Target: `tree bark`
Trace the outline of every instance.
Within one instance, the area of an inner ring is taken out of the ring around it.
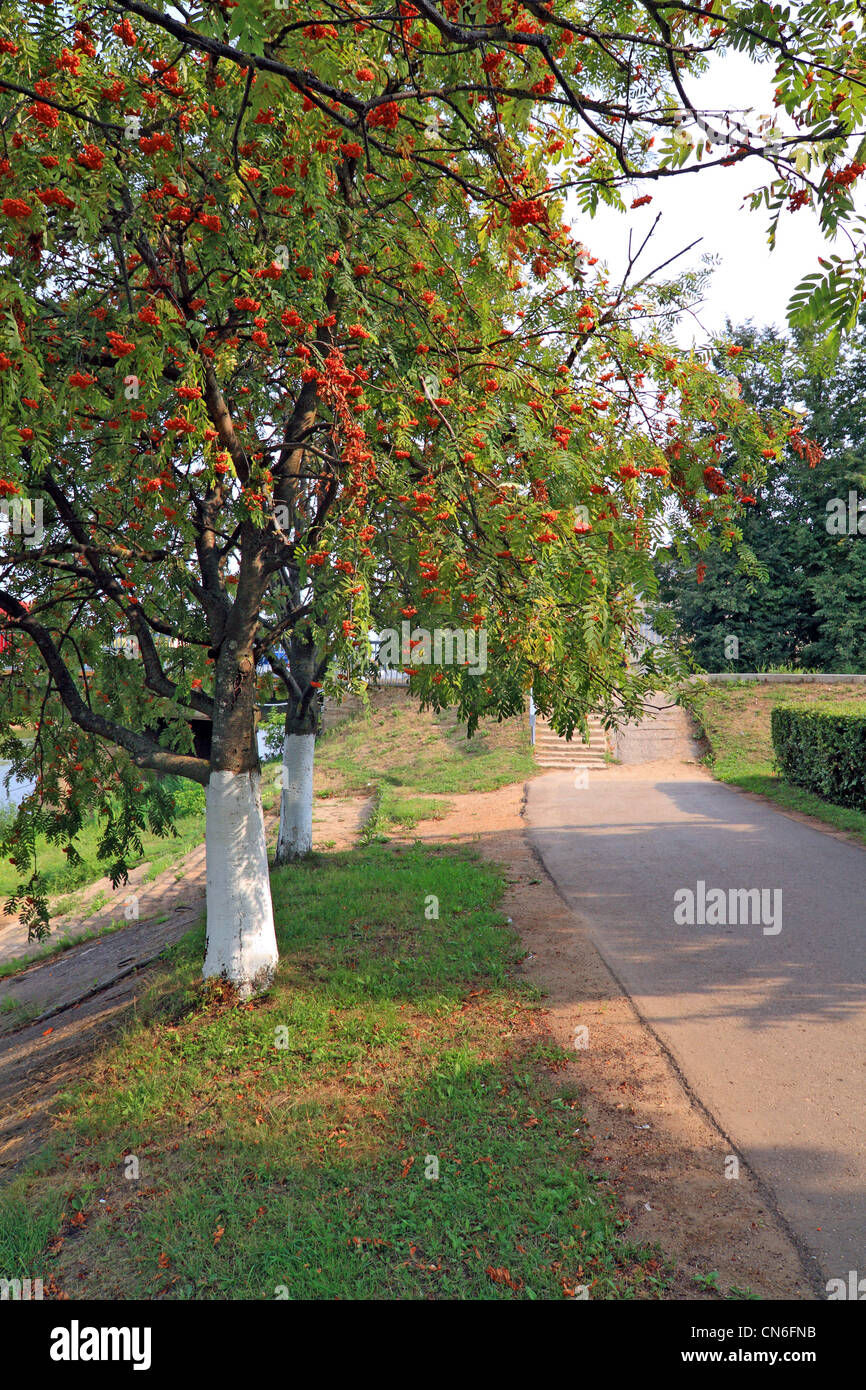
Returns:
[[[275,860],[277,864],[285,864],[312,851],[313,768],[314,764],[315,734],[288,732],[284,735],[282,769],[282,784],[280,808],[280,821]]]
[[[206,796],[207,942],[203,977],[223,977],[236,986],[242,999],[269,986],[278,960],[270,887],[266,840],[260,788],[260,768],[255,735],[256,678],[254,648],[259,609],[266,584],[259,549],[251,535],[241,568],[236,599],[219,646],[216,668],[210,775]]]
[[[318,656],[311,634],[294,631],[288,645],[289,666],[287,683],[288,701],[284,732],[279,831],[275,859],[276,864],[288,863],[310,852],[312,847],[313,776],[315,743],[319,719],[319,700],[312,682],[318,673]]]
[[[278,959],[269,881],[268,860],[258,769],[244,772],[220,771],[212,772],[206,793],[207,939],[203,978],[223,977],[235,986],[242,1000],[270,986]]]

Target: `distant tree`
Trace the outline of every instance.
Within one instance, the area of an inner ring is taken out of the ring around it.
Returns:
[[[748,488],[755,498],[740,519],[744,542],[737,552],[703,548],[704,540],[693,537],[684,553],[663,552],[659,557],[659,599],[674,615],[676,626],[697,666],[707,670],[748,670],[780,665],[842,671],[866,669],[866,320],[862,320],[838,358],[832,359],[816,335],[800,330],[791,337],[772,329],[756,330],[751,324],[727,331],[744,350],[735,367],[744,399],[759,409],[784,409],[802,423],[767,461],[766,478],[756,482],[743,472],[743,460],[735,449],[728,449],[719,466],[724,477]]]

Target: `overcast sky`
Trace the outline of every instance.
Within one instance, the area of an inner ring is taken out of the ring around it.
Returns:
[[[764,182],[771,166],[755,158],[725,169],[716,169],[640,185],[634,196],[650,192],[653,202],[624,216],[605,209],[591,220],[577,213],[573,229],[582,241],[611,266],[613,284],[624,265],[629,228],[637,245],[660,211],[663,215],[646,254],[645,272],[701,236],[701,242],[681,263],[696,266],[704,252],[721,257],[698,315],[708,333],[722,330],[727,315],[736,323],[751,317],[759,324],[774,322],[784,327],[789,296],[806,272],[819,269],[816,258],[833,250],[844,256],[846,243],[842,237],[834,247],[817,230],[815,213],[809,208],[782,214],[776,248],[772,252],[767,243],[768,212],[741,206],[746,195]],[[752,107],[756,115],[773,114],[773,65],[757,66],[742,54],[732,53],[716,61],[706,76],[691,84],[690,94],[698,109],[720,111]],[[678,335],[682,343],[706,340],[700,326],[686,317]],[[780,129],[790,130],[782,114]]]

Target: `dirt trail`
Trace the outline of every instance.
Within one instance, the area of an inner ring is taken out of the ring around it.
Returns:
[[[56,1096],[75,1077],[81,1065],[125,1018],[150,981],[153,971],[145,968],[169,945],[181,938],[203,915],[205,895],[205,861],[203,844],[154,880],[140,896],[140,918],[106,936],[73,947],[0,982],[0,1112],[0,1183],[45,1141]],[[344,849],[354,844],[368,803],[364,797],[317,801],[314,818],[314,847]],[[276,815],[266,819],[270,837],[275,835]],[[118,920],[117,905],[107,911],[107,921]],[[97,917],[87,919],[88,928],[99,922]]]

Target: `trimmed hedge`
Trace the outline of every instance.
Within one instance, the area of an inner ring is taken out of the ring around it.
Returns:
[[[788,782],[806,789],[835,804],[866,810],[866,705],[859,704],[849,707],[808,707],[776,706],[771,713],[771,733],[778,767]]]

